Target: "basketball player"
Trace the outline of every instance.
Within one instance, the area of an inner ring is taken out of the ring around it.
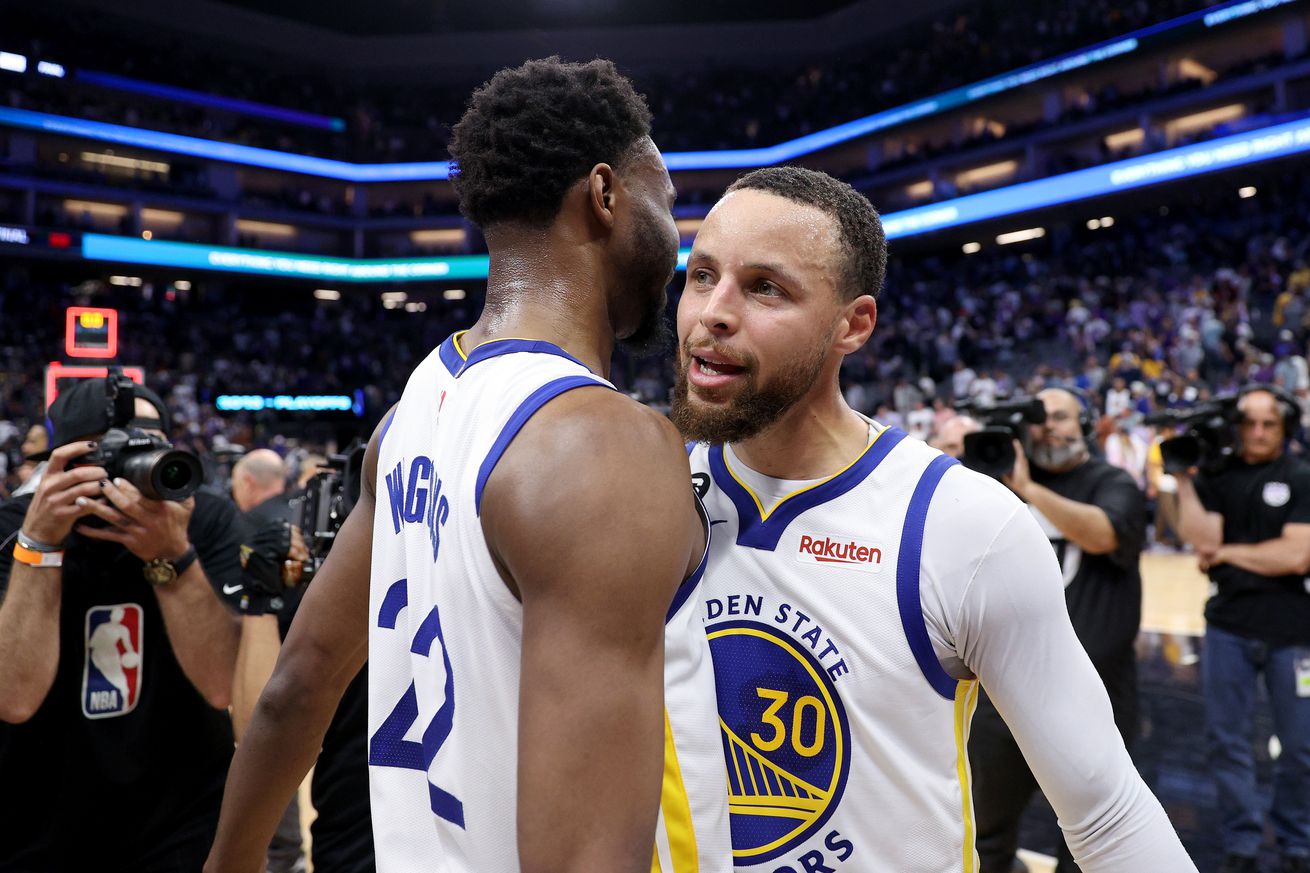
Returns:
[[[885,243],[877,213],[854,189],[821,173],[790,167],[755,171],[735,183],[705,219],[690,255],[678,316],[681,356],[672,417],[690,440],[693,475],[716,530],[705,578],[705,616],[714,661],[729,780],[733,849],[737,869],[775,873],[941,873],[976,870],[966,741],[980,679],[1006,718],[1059,818],[1075,857],[1087,873],[1158,873],[1194,870],[1163,811],[1134,769],[1113,722],[1108,697],[1070,626],[1059,568],[1045,536],[1011,491],[902,432],[862,417],[844,403],[837,380],[842,358],[860,349],[873,331],[885,264]]]
[[[255,871],[281,811],[311,763],[342,687],[369,657],[369,779],[379,871],[725,871],[731,867],[721,752],[715,725],[712,665],[697,610],[708,528],[689,489],[683,444],[669,422],[615,391],[605,378],[616,339],[637,345],[656,337],[677,250],[672,184],[652,141],[646,104],[606,60],[576,66],[552,59],[501,72],[475,94],[452,139],[461,209],[485,234],[491,258],[485,310],[471,330],[451,336],[421,364],[368,446],[363,497],[348,518],[322,571],[310,588],[233,766],[210,870]]]

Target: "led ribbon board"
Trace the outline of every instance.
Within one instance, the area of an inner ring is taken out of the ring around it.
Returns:
[[[448,279],[483,279],[487,276],[488,256],[462,256],[392,260],[323,257],[301,254],[161,241],[153,241],[89,233],[82,236],[83,256],[88,259],[296,278],[359,282],[426,281]]]
[[[780,163],[917,119],[938,114],[976,101],[1197,32],[1201,32],[1302,0],[1234,0],[1143,28],[1126,35],[962,87],[768,147],[711,151],[670,152],[663,155],[669,170],[682,171],[769,166]],[[0,124],[134,146],[202,158],[281,170],[351,182],[375,182],[447,180],[450,174],[449,161],[369,164],[352,163],[4,107],[0,107]]]
[[[887,239],[901,238],[1091,198],[1310,151],[1310,117],[1291,122],[1065,174],[887,214],[882,217]],[[360,282],[383,282],[486,279],[489,260],[487,256],[464,256],[394,260],[349,259],[137,239],[89,233],[82,236],[82,254],[87,259],[297,278]],[[685,269],[690,250],[679,251],[678,269]]]
[[[365,399],[363,390],[357,389],[350,395],[246,395],[222,394],[215,398],[215,407],[220,412],[259,412],[270,411],[283,414],[295,414],[308,413],[312,414],[335,413],[350,414],[356,417],[363,417],[365,409]]]

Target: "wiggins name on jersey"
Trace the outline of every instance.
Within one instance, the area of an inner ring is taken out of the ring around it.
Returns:
[[[512,873],[519,870],[516,841],[516,776],[522,609],[494,566],[479,521],[482,490],[491,472],[523,424],[551,399],[578,386],[613,386],[553,344],[526,340],[492,340],[465,354],[455,334],[417,367],[380,439],[370,595],[369,774],[378,870],[448,873]],[[651,869],[663,873],[719,873],[731,869],[723,765],[715,724],[713,670],[698,611],[700,570],[679,588],[666,624],[665,773]]]
[[[696,445],[690,450],[693,479],[715,526],[702,608],[715,666],[723,751],[728,771],[732,841],[736,868],[761,873],[943,873],[976,870],[966,741],[978,683],[950,678],[934,654],[920,602],[920,558],[927,507],[943,473],[971,475],[946,456],[897,430],[870,423],[870,444],[852,464],[832,477],[814,482],[782,483],[752,473],[724,446]],[[780,500],[763,493],[771,482]],[[926,580],[923,598],[936,596]]]

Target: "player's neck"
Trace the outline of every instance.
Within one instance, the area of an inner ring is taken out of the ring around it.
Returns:
[[[511,338],[542,340],[559,346],[600,376],[608,378],[615,337],[606,302],[606,290],[593,278],[602,272],[586,262],[586,253],[578,254],[577,246],[568,246],[546,233],[541,240],[517,244],[493,253],[489,267],[486,305],[478,320],[461,341],[466,352],[489,340]]]
[[[757,472],[773,478],[794,480],[817,479],[835,474],[850,464],[868,445],[869,423],[846,404],[834,379],[831,384],[806,396],[785,413],[777,422],[755,437],[731,445],[732,449],[741,461]]]

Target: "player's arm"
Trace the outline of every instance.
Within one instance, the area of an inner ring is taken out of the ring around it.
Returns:
[[[282,814],[317,757],[322,741],[344,690],[367,659],[367,620],[379,425],[366,450],[361,496],[337,535],[332,551],[306,592],[273,673],[259,699],[229,771],[216,838],[204,869],[209,873],[258,873],[264,869],[265,852]]]
[[[1046,537],[1028,512],[1016,505],[1003,525],[980,525],[963,517],[934,529],[931,514],[924,546],[934,537],[944,539],[953,528],[955,553],[973,552],[975,564],[951,566],[949,555],[933,575],[960,573],[968,581],[952,624],[959,658],[978,676],[1015,738],[1041,788],[1056,811],[1073,856],[1085,873],[1194,873],[1194,869],[1161,806],[1138,774],[1116,728],[1107,692],[1070,624],[1060,570]],[[1001,506],[982,517],[1006,517]],[[978,544],[972,549],[960,548],[965,537]]]
[[[3,568],[7,583],[0,579],[0,664],[6,665],[0,672],[0,720],[14,724],[29,720],[39,709],[55,680],[59,658],[59,620],[62,596],[62,568],[36,568],[13,559],[13,541],[3,548]],[[21,504],[6,505],[4,540],[16,535],[20,527],[30,540],[49,545],[62,544],[78,519],[87,512],[76,504],[80,498],[92,499],[100,494],[100,482],[107,474],[102,467],[80,467],[65,471],[67,461],[91,451],[91,444],[80,442],[54,450],[45,473],[23,518],[11,520],[8,515],[16,512]]]
[[[685,448],[668,422],[608,389],[579,388],[555,400],[525,426],[489,479],[482,503],[483,527],[495,558],[524,605],[518,753],[518,843],[521,868],[527,873],[592,870],[625,873],[650,870],[663,767],[664,624],[673,594],[686,574],[700,535],[689,491]]]

